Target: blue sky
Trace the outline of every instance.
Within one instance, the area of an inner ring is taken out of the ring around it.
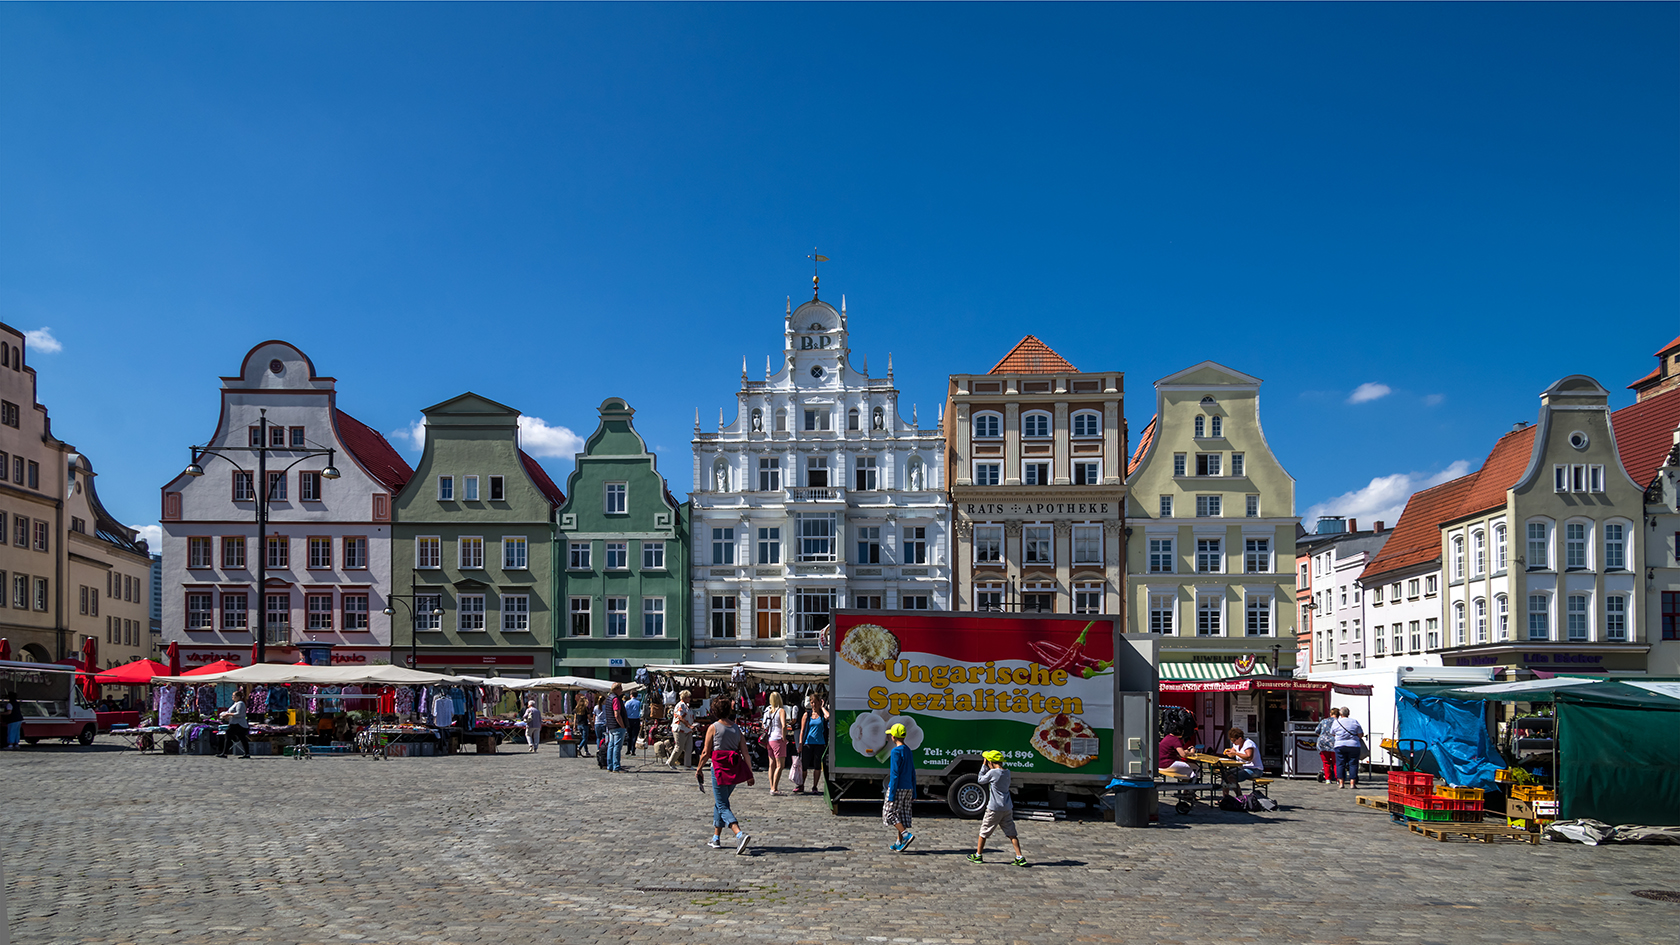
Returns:
[[[217,379],[268,336],[294,341],[339,382],[341,407],[384,432],[408,431],[422,408],[471,388],[542,420],[529,439],[540,452],[568,453],[607,395],[627,396],[677,493],[690,488],[688,445],[695,409],[709,426],[732,399],[743,355],[754,370],[778,347],[783,298],[808,292],[810,247],[826,253],[825,297],[848,296],[855,349],[879,370],[892,352],[903,397],[931,424],[949,373],[985,370],[1025,333],[1037,334],[1082,369],[1126,371],[1133,438],[1153,414],[1152,381],[1208,357],[1264,378],[1262,414],[1271,446],[1298,480],[1297,504],[1380,518],[1418,483],[1474,466],[1513,421],[1534,418],[1539,390],[1566,373],[1590,373],[1616,392],[1654,366],[1652,351],[1675,336],[1680,240],[1680,7],[1673,4],[1208,4],[1180,5],[0,5],[0,320],[56,338],[32,354],[57,434],[90,454],[106,501],[129,524],[155,523],[158,489],[214,429]],[[544,458],[558,478],[570,459]]]

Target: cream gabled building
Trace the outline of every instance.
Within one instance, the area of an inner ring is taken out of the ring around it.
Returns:
[[[138,539],[138,531],[118,522],[100,502],[95,483],[96,473],[87,457],[77,454],[68,458],[67,496],[65,502],[67,526],[64,542],[67,565],[66,596],[67,623],[79,646],[87,637],[97,641],[97,663],[105,669],[156,655],[150,630],[151,560],[147,544]]]
[[[1029,334],[987,374],[951,375],[944,418],[955,539],[953,545],[955,609],[1107,614],[1121,614],[1124,585],[1124,540],[1122,534],[1127,447],[1122,371],[1082,373],[1038,339]]]
[[[1276,660],[1291,668],[1295,657],[1295,545],[1298,521],[1294,506],[1294,481],[1268,447],[1257,415],[1260,380],[1209,360],[1157,381],[1157,413],[1140,437],[1128,477],[1128,631],[1163,635],[1162,678],[1174,678],[1180,663],[1213,664],[1176,678],[1248,674],[1220,671],[1253,656],[1256,672],[1266,672]]]
[[[908,422],[902,417],[890,361],[886,378],[873,377],[850,357],[846,312],[814,298],[784,315],[784,352],[761,381],[748,379],[744,367],[734,417],[711,432],[694,431],[691,554],[694,659],[698,662],[821,660],[832,613],[836,608],[950,609],[949,513],[944,474],[944,438],[937,426],[920,428],[913,408]]]
[[[83,640],[70,629],[66,619],[64,534],[69,524],[62,511],[67,481],[65,462],[71,447],[54,436],[47,408],[36,400],[36,370],[25,363],[27,343],[22,331],[0,323],[0,636],[8,639],[13,659],[48,662],[79,655]]]

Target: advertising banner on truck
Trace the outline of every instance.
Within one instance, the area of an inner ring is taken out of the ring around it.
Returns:
[[[960,613],[844,612],[836,614],[833,674],[835,769],[884,769],[891,746],[885,731],[894,724],[904,724],[921,769],[939,769],[959,758],[998,749],[1015,772],[1108,778],[1113,770],[1114,682],[1114,618],[1074,616],[1002,616]]]

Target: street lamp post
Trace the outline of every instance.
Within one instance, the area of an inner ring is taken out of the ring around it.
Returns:
[[[394,616],[396,612],[390,605],[391,602],[401,603],[408,608],[411,617],[409,669],[417,669],[417,635],[418,637],[416,602],[420,595],[412,591],[413,583],[411,579],[411,593],[401,595],[393,593],[387,595],[388,605],[382,610],[386,616]],[[445,611],[435,605],[426,615],[441,617]]]
[[[295,448],[270,446],[265,408],[260,410],[257,445],[243,448],[223,446],[223,450],[256,453],[258,468],[251,486],[254,500],[258,539],[255,553],[257,557],[256,606],[257,622],[255,663],[266,662],[267,629],[266,586],[266,533],[271,495],[267,481],[267,456],[269,452],[299,453]],[[213,449],[208,446],[190,446],[191,461],[184,471],[188,477],[198,478],[205,474],[200,459],[209,456],[221,457],[234,465],[236,473],[240,472],[238,463],[224,452]],[[328,459],[327,465],[321,472],[322,479],[335,480],[342,476],[335,464],[335,448],[306,449],[281,471],[286,472],[298,463],[310,458],[325,455]]]

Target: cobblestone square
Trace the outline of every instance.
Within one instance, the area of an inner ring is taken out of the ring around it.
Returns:
[[[909,854],[891,854],[877,807],[859,806],[836,818],[814,797],[768,797],[765,781],[737,793],[735,808],[753,838],[748,857],[709,849],[711,801],[692,776],[635,757],[622,775],[600,771],[593,760],[517,753],[376,761],[360,757],[227,759],[124,753],[102,740],[92,749],[45,746],[0,756],[6,893],[14,943],[630,942],[1161,943],[1246,942],[1359,943],[1676,943],[1680,905],[1635,898],[1631,890],[1680,888],[1680,851],[1673,847],[1441,843],[1412,835],[1354,804],[1353,794],[1310,783],[1277,782],[1280,811],[1258,815],[1209,812],[1177,817],[1165,806],[1159,828],[1129,831],[1092,819],[1020,823],[1030,869],[968,862],[976,826],[930,806],[917,809],[917,839]]]

